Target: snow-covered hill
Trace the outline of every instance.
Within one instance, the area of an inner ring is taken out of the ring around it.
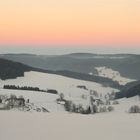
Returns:
[[[5,80],[0,80],[0,83],[1,87],[5,84],[13,85],[26,86],[39,87],[41,89],[56,89],[60,93],[68,94],[70,96],[76,96],[83,95],[81,94],[86,92],[86,91],[82,89],[78,89],[77,86],[79,85],[83,85],[87,87],[89,89],[96,90],[100,95],[100,93],[104,94],[107,93],[111,93],[112,91],[116,91],[118,90],[108,87],[104,87],[100,84],[94,82],[90,82],[82,80],[78,80],[71,78],[67,78],[67,77],[54,74],[50,74],[38,72],[32,71],[30,72],[25,72],[24,77],[19,77],[15,79]],[[87,92],[88,94],[88,91]]]
[[[91,89],[92,90],[97,91],[98,94],[103,96],[107,94],[107,93],[111,93],[119,90],[108,87],[104,87],[100,84],[94,82],[90,82],[86,81],[78,80],[57,75],[31,71],[32,72],[25,72],[25,76],[24,77],[20,77],[16,79],[4,80],[0,80],[0,84],[1,88],[6,84],[7,85],[26,86],[39,87],[39,88],[44,90],[49,89],[53,89],[57,90],[59,94],[62,93],[64,94],[65,98],[71,100],[77,104],[81,104],[85,106],[88,104],[89,104],[89,98]],[[10,90],[5,89],[1,89],[0,92],[0,94],[14,94],[18,96],[21,95],[25,97],[27,99],[29,98],[31,102],[35,103],[35,104],[44,106],[50,111],[58,111],[63,110],[63,108],[56,104],[56,100],[58,97],[58,95],[55,95],[47,93],[31,91]],[[87,90],[76,87],[80,85],[83,86],[84,86],[88,89]]]
[[[136,81],[133,79],[131,79],[121,76],[119,72],[118,71],[114,71],[113,69],[105,67],[96,67],[95,69],[97,70],[98,74],[98,76],[109,78],[113,80],[113,81],[117,81],[120,85],[124,85],[130,82]]]
[[[43,73],[31,71],[32,72],[26,72],[24,77],[20,77],[16,79],[4,80],[0,80],[0,85],[1,87],[0,91],[0,95],[6,94],[7,95],[15,94],[17,97],[22,95],[27,101],[28,98],[32,104],[33,102],[34,106],[36,106],[45,108],[50,112],[61,112],[65,111],[63,105],[59,104],[57,104],[56,99],[60,98],[59,97],[59,94],[63,92],[65,99],[73,101],[76,104],[81,104],[85,106],[89,105],[90,92],[95,90],[98,94],[99,98],[102,98],[109,93],[111,93],[119,90],[108,87],[104,87],[100,84],[93,82],[83,81],[65,77],[63,76],[52,74]],[[114,112],[127,112],[130,107],[131,106],[137,104],[135,105],[140,105],[140,100],[135,100],[139,98],[138,97],[128,98],[124,98],[120,100],[118,105],[113,105],[114,109],[115,108]],[[39,88],[44,90],[49,89],[54,89],[58,91],[58,94],[52,94],[44,92],[30,91],[19,90],[3,89],[2,88],[4,84],[8,85],[25,86],[39,87]],[[80,88],[76,87],[80,85],[85,86],[87,89]]]

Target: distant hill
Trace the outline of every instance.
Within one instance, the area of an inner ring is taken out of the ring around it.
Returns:
[[[140,80],[140,73],[139,75],[140,69],[140,55],[128,54],[114,54],[104,55],[88,53],[71,53],[73,54],[59,55],[44,55],[24,54],[4,54],[0,55],[0,58],[2,58],[10,60],[17,61],[21,63],[23,63],[32,67],[48,70],[55,71],[70,71],[80,73],[88,74],[90,73],[97,74],[95,67],[104,67],[102,66],[108,67],[114,70],[119,72],[123,77]]]
[[[0,59],[0,79],[4,80],[6,79],[10,79],[22,76],[24,76],[24,72],[30,71],[31,69],[31,67],[25,65],[20,63],[7,60],[3,59]]]

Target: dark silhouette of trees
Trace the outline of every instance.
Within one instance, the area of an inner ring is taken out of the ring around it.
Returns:
[[[4,84],[3,89],[7,89],[18,90],[22,90],[33,91],[44,92],[54,94],[58,94],[58,91],[53,89],[43,90],[37,87],[26,86],[22,86],[10,85],[5,85]]]
[[[32,87],[28,86],[30,87],[26,86],[23,86],[19,87],[21,86],[9,85],[4,85],[3,88],[6,89],[20,90],[26,90],[35,91],[39,91],[46,92],[43,90],[41,90],[37,87]]]
[[[129,110],[129,113],[140,113],[140,107],[136,105],[132,106],[131,106]]]
[[[54,94],[58,94],[57,90],[52,89],[48,89],[47,92],[50,93]]]
[[[0,59],[0,79],[4,80],[9,79],[15,78],[17,77],[24,76],[24,72],[30,71],[32,68],[23,64],[17,62],[9,61],[11,60]]]
[[[140,96],[140,84],[138,84],[128,89],[124,90],[122,90],[122,91],[115,94],[115,98],[117,99],[126,97],[127,98],[132,97],[138,95]]]

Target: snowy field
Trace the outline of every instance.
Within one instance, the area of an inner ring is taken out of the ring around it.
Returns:
[[[32,113],[10,112],[5,112],[1,111],[0,114],[0,124],[1,122],[0,129],[0,139],[3,140],[95,140],[139,140],[140,138],[140,115],[136,114],[114,114],[110,113],[105,114],[89,115],[68,114],[56,113]]]

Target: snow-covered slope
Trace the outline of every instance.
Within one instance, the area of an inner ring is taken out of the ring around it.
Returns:
[[[80,96],[78,95],[86,92],[86,91],[82,89],[78,89],[77,86],[80,85],[84,85],[89,89],[95,90],[99,93],[106,94],[104,93],[109,93],[115,90],[115,91],[117,90],[109,87],[104,87],[100,84],[94,82],[90,82],[81,80],[77,80],[72,78],[67,78],[67,77],[54,74],[50,74],[38,72],[32,71],[30,72],[25,72],[25,76],[23,77],[19,77],[16,79],[4,80],[0,80],[0,83],[1,87],[5,84],[13,85],[26,86],[39,87],[41,89],[55,89],[59,91],[59,93],[63,92],[62,93],[75,96]]]
[[[20,77],[16,79],[6,80],[5,81],[1,80],[0,79],[0,84],[1,88],[2,88],[4,84],[10,85],[23,86],[27,86],[38,87],[45,90],[48,89],[53,89],[57,90],[59,94],[62,93],[64,94],[65,98],[73,101],[77,104],[82,104],[85,106],[90,103],[89,102],[90,90],[98,91],[96,92],[100,95],[101,93],[103,96],[108,93],[113,93],[111,92],[116,91],[118,90],[108,87],[104,87],[100,84],[94,82],[90,82],[86,81],[78,80],[57,75],[31,71],[32,72],[26,72],[24,77]],[[56,100],[58,97],[58,95],[52,95],[48,93],[28,91],[11,90],[1,89],[0,92],[0,94],[6,93],[11,94],[21,95],[25,97],[26,99],[29,98],[31,102],[38,104],[43,104],[41,105],[46,106],[49,111],[63,110],[62,108],[56,105]],[[77,88],[78,85],[85,85],[88,90]],[[83,97],[84,95],[84,99]]]
[[[116,100],[120,103],[118,105],[114,105],[115,110],[113,111],[117,113],[122,113],[127,112],[128,114],[130,107],[135,105],[140,106],[140,97],[139,96],[135,96],[130,98],[124,98]]]
[[[90,89],[91,90],[97,91],[98,94],[103,96],[107,94],[118,90],[108,87],[104,87],[98,83],[85,81],[69,78],[62,76],[51,74],[36,72],[32,71],[30,72],[26,72],[24,77],[20,77],[16,79],[6,80],[5,81],[1,80],[0,79],[0,84],[1,88],[0,91],[0,95],[5,94],[7,95],[14,94],[18,96],[22,95],[25,99],[29,99],[31,103],[33,103],[37,106],[46,108],[48,111],[53,112],[58,112],[64,111],[64,109],[63,105],[59,104],[57,104],[56,99],[58,99],[60,95],[34,91],[14,90],[2,89],[3,85],[6,84],[12,85],[27,86],[38,87],[45,90],[48,89],[53,89],[57,90],[59,94],[63,93],[65,97],[65,99],[71,100],[76,104],[81,104],[85,106],[89,105]],[[136,104],[140,105],[140,100],[135,100],[139,97],[134,97],[129,99],[125,98],[119,100],[120,104],[118,105],[113,105],[115,109],[114,113],[115,112],[127,112],[130,107],[131,106]],[[88,90],[77,88],[78,85],[85,85]]]
[[[18,90],[12,90],[4,89],[0,89],[0,95],[4,95],[4,94],[8,96],[12,94],[16,95],[18,97],[22,95],[26,100],[29,99],[31,103],[33,103],[35,106],[47,108],[46,109],[50,112],[64,111],[63,107],[60,105],[56,103],[56,99],[58,98],[58,95],[53,94],[49,94],[41,92],[30,91]]]
[[[98,74],[98,76],[100,76],[112,79],[113,81],[117,81],[120,85],[124,85],[130,82],[136,81],[134,79],[130,79],[125,77],[122,77],[118,71],[115,71],[110,68],[104,67],[96,67],[95,69],[97,70]]]

